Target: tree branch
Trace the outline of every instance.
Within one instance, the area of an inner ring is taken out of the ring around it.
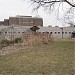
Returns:
[[[70,6],[75,7],[75,4],[71,4],[69,1],[65,0],[65,2],[67,2]]]
[[[63,2],[65,2],[69,4],[70,6],[75,7],[75,4],[73,4],[67,0],[55,0],[51,1],[51,0],[50,1],[38,0],[30,0],[36,3],[46,4],[51,3]]]

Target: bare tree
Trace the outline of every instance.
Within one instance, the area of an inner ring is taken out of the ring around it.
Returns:
[[[75,9],[75,0],[28,0],[31,1],[32,4],[34,4],[34,10],[38,10],[39,8],[43,7],[45,10],[49,10],[49,11],[53,12],[56,8],[57,7],[58,13],[59,13],[59,10],[62,3],[62,6],[65,4],[66,4],[65,7],[62,7],[62,8],[65,8],[67,6],[70,8],[65,12],[65,14],[64,14],[64,19],[66,23],[69,23],[70,21],[72,22],[71,20],[74,20],[74,17],[71,16],[75,15],[74,13],[74,9]],[[59,14],[58,14],[59,15]],[[72,15],[71,15],[72,14]]]
[[[67,12],[68,13],[65,13],[64,17],[64,21],[69,24],[72,25],[74,25],[75,21],[74,23],[75,19],[75,11],[74,10],[75,8],[71,7]]]
[[[49,4],[51,6],[52,6],[56,3],[66,2],[67,3],[72,7],[75,7],[74,1],[75,2],[74,0],[31,0],[31,1],[36,3],[40,6],[38,7],[42,6],[46,6],[44,5]]]
[[[40,9],[38,8],[42,7],[46,8],[50,10],[54,9],[55,5],[58,4],[59,4],[60,7],[60,4],[64,3],[68,3],[67,4],[71,6],[69,7],[75,7],[75,0],[28,0],[31,1],[34,5],[35,3],[35,9]]]

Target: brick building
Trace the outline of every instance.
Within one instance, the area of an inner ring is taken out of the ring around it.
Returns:
[[[16,25],[27,26],[35,26],[33,25],[39,26],[43,26],[43,19],[41,18],[29,16],[18,16],[14,17],[9,17],[9,19],[4,19],[4,25],[14,25],[12,24]],[[1,22],[0,25],[2,24]]]
[[[4,25],[9,25],[9,19],[4,19]]]
[[[0,25],[4,25],[4,21],[0,21]]]

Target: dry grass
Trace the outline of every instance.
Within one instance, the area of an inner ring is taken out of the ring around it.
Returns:
[[[74,71],[75,67],[75,49],[74,47],[75,43],[72,39],[72,41],[68,41],[68,40],[66,41],[57,41],[54,43],[45,44],[41,45],[34,46],[27,48],[24,50],[19,51],[19,52],[7,55],[1,56],[0,57],[0,75],[75,75]]]
[[[28,33],[24,35],[23,38],[23,45],[26,46],[30,46],[40,44],[48,44],[49,42],[53,42],[53,39],[52,39],[50,34],[44,33],[45,34],[34,33],[36,34],[30,33]]]

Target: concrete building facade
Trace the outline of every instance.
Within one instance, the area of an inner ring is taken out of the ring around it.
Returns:
[[[39,27],[41,28],[37,31],[42,33],[47,32],[52,35],[53,38],[58,39],[71,38],[72,34],[72,32],[74,32],[75,31],[75,27]]]
[[[73,38],[71,37],[73,32],[75,32],[75,27],[45,27],[37,26],[40,28],[35,32],[41,33],[42,33],[42,34],[46,32],[52,35],[50,36],[55,39],[60,39]],[[12,36],[13,34],[15,39],[17,37],[22,37],[23,33],[26,33],[31,31],[30,28],[34,26],[19,26],[15,25],[15,26],[0,26],[0,38],[4,37],[7,38]],[[13,27],[13,29],[11,28]],[[2,33],[2,34],[1,35],[1,33]]]

